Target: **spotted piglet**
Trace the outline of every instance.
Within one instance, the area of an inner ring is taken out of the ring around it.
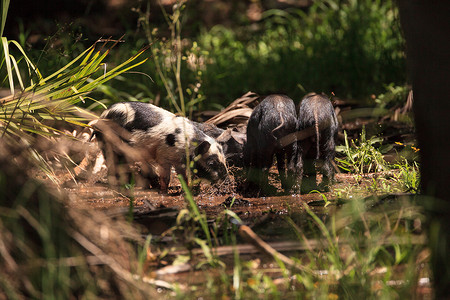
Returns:
[[[213,139],[194,126],[192,121],[151,104],[136,102],[115,103],[99,117],[103,120],[112,120],[130,133],[127,143],[134,149],[143,149],[145,164],[151,167],[150,177],[158,176],[161,191],[166,192],[169,187],[171,168],[173,166],[178,174],[182,175],[186,181],[186,159],[189,154],[189,161],[193,161],[198,176],[213,181],[225,178],[227,174],[226,160],[221,146]],[[152,182],[155,178],[150,178]]]

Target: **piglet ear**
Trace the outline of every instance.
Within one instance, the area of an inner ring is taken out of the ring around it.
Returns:
[[[242,145],[246,142],[247,138],[246,134],[238,132],[232,131],[231,132],[231,137],[234,138],[235,141]]]
[[[207,153],[210,148],[211,144],[207,141],[203,141],[195,148],[195,152],[194,152],[196,156],[198,155],[202,155],[206,153]]]
[[[216,141],[220,143],[225,143],[229,140],[232,135],[232,132],[229,128],[224,131],[216,138]]]

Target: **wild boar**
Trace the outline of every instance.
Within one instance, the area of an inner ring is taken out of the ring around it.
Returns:
[[[335,147],[338,128],[338,121],[331,101],[323,94],[310,93],[304,97],[300,103],[298,115],[297,131],[299,132],[314,128],[314,133],[308,137],[298,141],[297,150],[297,155],[298,185],[302,190],[306,192],[317,188],[316,169],[316,164],[319,159],[323,161],[321,166],[323,177],[322,184],[325,188],[334,181],[334,169]],[[309,176],[302,182],[304,174]]]
[[[283,189],[287,192],[291,189],[296,172],[295,165],[296,143],[291,143],[283,147],[279,146],[278,140],[291,133],[295,132],[297,123],[296,109],[293,100],[287,96],[275,94],[267,96],[260,104],[256,106],[251,115],[247,127],[247,141],[244,147],[244,155],[243,153],[244,166],[247,170],[247,177],[250,183],[258,185],[260,191],[267,194],[268,188],[268,172],[273,163],[273,156],[276,155],[279,175]]]
[[[171,167],[173,166],[178,174],[182,175],[186,181],[186,159],[189,154],[189,161],[193,161],[197,176],[214,181],[224,178],[227,174],[227,166],[222,146],[195,126],[192,121],[151,104],[136,102],[115,103],[100,116],[101,120],[111,120],[130,133],[127,143],[134,148],[144,149],[145,163],[151,167],[150,177],[157,174],[161,191],[167,191],[170,180]]]

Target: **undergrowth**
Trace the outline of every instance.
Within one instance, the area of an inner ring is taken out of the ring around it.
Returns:
[[[281,91],[288,94],[295,99],[299,99],[307,91],[312,91],[329,93],[333,92],[343,98],[360,99],[383,92],[385,83],[404,84],[404,67],[403,40],[400,33],[396,10],[391,1],[342,1],[328,0],[326,1],[314,1],[312,6],[306,12],[300,9],[278,10],[271,10],[264,12],[262,20],[255,26],[244,27],[240,30],[233,30],[219,25],[201,34],[199,38],[199,45],[209,53],[207,60],[212,62],[206,67],[204,83],[206,95],[220,98],[229,95],[237,96],[244,90],[250,90],[265,94]]]
[[[383,138],[376,137],[366,138],[366,132],[363,126],[363,128],[360,137],[357,141],[352,140],[349,142],[346,132],[344,130],[344,145],[338,146],[336,148],[336,152],[344,154],[343,158],[338,158],[336,159],[341,169],[348,172],[359,174],[384,171],[388,168],[387,164],[383,158],[383,154],[380,149],[375,147],[376,145],[380,146]]]
[[[353,194],[363,194],[372,193],[376,194],[385,193],[419,193],[420,175],[419,164],[417,156],[419,149],[411,145],[405,145],[397,141],[395,146],[401,146],[403,149],[394,152],[394,145],[385,144],[382,137],[373,136],[369,138],[366,137],[366,131],[364,126],[357,140],[349,139],[346,132],[344,130],[344,145],[340,145],[335,148],[339,156],[335,159],[339,168],[343,171],[354,175],[356,179],[355,185],[339,188],[334,190],[338,197],[347,197]],[[385,156],[388,152],[393,153],[395,161],[390,163],[385,160]]]

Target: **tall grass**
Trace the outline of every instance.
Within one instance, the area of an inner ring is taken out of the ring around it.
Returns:
[[[150,9],[150,3],[147,3],[145,10],[137,9],[139,16],[139,23],[142,28],[148,43],[151,43],[152,59],[152,64],[156,69],[158,77],[156,81],[157,86],[164,89],[166,93],[166,100],[172,109],[183,115],[192,116],[193,109],[198,110],[199,106],[204,99],[200,89],[202,82],[202,73],[200,69],[201,62],[198,61],[198,55],[199,49],[195,42],[186,45],[186,41],[182,41],[183,38],[182,31],[184,24],[186,4],[188,5],[187,1],[182,0],[176,2],[171,13],[168,13],[161,3],[159,3],[160,8],[165,21],[168,33],[168,37],[162,37],[159,32],[162,28],[154,28],[149,18],[154,14]]]
[[[68,199],[56,188],[43,183],[31,176],[37,167],[36,161],[29,153],[29,148],[36,145],[12,145],[0,138],[0,299],[57,299],[80,298],[127,298],[140,299],[155,295],[155,290],[132,278],[131,272],[134,252],[130,245],[129,240],[139,241],[139,237],[131,226],[123,221],[114,221],[98,212],[77,209],[68,205]]]

